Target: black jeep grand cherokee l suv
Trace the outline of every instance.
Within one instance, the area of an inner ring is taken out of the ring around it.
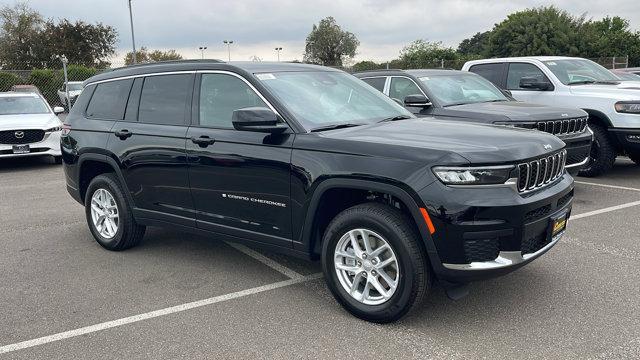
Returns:
[[[275,63],[226,63],[211,61],[188,61],[134,66],[102,74],[89,79],[65,123],[61,144],[68,192],[85,207],[88,225],[97,242],[108,250],[123,250],[139,243],[147,226],[171,226],[224,240],[243,241],[311,259],[321,258],[326,281],[338,302],[355,315],[374,322],[389,322],[398,319],[423,298],[436,278],[454,298],[464,283],[508,273],[548,251],[562,236],[572,205],[573,178],[565,172],[565,145],[554,136],[530,130],[417,119],[404,108],[360,80],[341,71],[310,65]]]

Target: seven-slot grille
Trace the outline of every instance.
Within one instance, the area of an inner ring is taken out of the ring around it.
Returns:
[[[519,173],[518,182],[518,192],[526,192],[537,189],[550,183],[554,180],[561,176],[564,172],[566,160],[566,149],[559,152],[545,157],[544,157],[524,163],[518,164]]]
[[[541,121],[536,123],[536,128],[541,131],[542,131],[556,135],[565,135],[583,132],[586,128],[587,124],[587,118],[577,118],[573,119],[554,120],[548,121]]]
[[[45,134],[45,130],[12,130],[8,131],[0,131],[0,144],[26,144],[39,142],[43,140]]]

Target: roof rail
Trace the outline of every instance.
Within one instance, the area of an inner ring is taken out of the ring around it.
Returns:
[[[122,67],[107,69],[107,71],[120,70],[120,69],[142,67],[146,66],[159,65],[169,64],[192,63],[224,63],[225,61],[217,59],[185,59],[181,60],[173,60],[157,61],[140,63],[128,65]]]

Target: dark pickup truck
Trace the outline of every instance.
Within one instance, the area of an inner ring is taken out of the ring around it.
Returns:
[[[508,92],[499,89],[489,81],[478,75],[472,73],[453,70],[437,70],[385,70],[362,72],[354,75],[390,97],[401,103],[409,110],[418,116],[437,116],[442,119],[447,119],[534,129],[554,134],[566,143],[567,157],[566,167],[569,172],[575,175],[588,163],[592,139],[592,134],[587,125],[588,114],[581,109],[552,107],[548,106],[515,101]]]

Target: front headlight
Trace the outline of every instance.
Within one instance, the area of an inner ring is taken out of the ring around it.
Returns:
[[[45,132],[55,132],[60,131],[62,130],[62,126],[59,126],[55,127],[45,130]]]
[[[621,113],[625,113],[640,114],[640,101],[620,101],[622,102],[617,102],[615,105],[615,111]]]
[[[510,177],[511,172],[515,167],[511,165],[505,166],[470,167],[434,167],[433,171],[437,178],[445,184],[450,185],[477,185],[504,184]]]

